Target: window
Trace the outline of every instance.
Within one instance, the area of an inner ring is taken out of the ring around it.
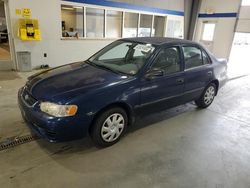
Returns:
[[[202,50],[203,64],[211,64],[210,60],[206,53],[203,51]]]
[[[112,43],[104,48],[96,54],[89,59],[90,64],[94,64],[96,66],[102,67],[113,72],[123,73],[124,74],[135,75],[141,68],[155,49],[154,46],[147,44],[140,44],[136,42],[128,42],[120,40]]]
[[[91,38],[100,38],[104,37],[104,11],[103,9],[87,8],[86,9],[86,37]]]
[[[215,27],[215,23],[204,23],[203,33],[202,36],[202,40],[207,41],[213,41]]]
[[[128,42],[124,42],[124,43],[119,44],[102,55],[98,58],[98,60],[102,60],[117,59],[121,59],[125,58],[126,55],[129,49],[129,45],[130,45],[132,44]]]
[[[122,12],[119,11],[107,10],[106,15],[106,37],[111,38],[119,38],[121,37],[122,21]]]
[[[250,0],[242,0],[242,4],[240,5],[245,6],[250,6]]]
[[[185,62],[185,68],[188,69],[196,67],[203,65],[203,63],[201,51],[199,48],[195,47],[183,47],[184,56]]]
[[[65,37],[83,37],[83,24],[84,12],[82,7],[77,7],[62,5],[61,8],[62,26],[62,36]]]
[[[153,16],[152,15],[148,15],[142,14],[140,16],[140,23],[139,32],[138,36],[141,37],[150,37],[152,24],[152,20]]]
[[[166,16],[147,14],[138,13],[134,11],[125,12],[119,9],[113,8],[101,8],[101,6],[96,7],[91,5],[87,5],[83,4],[82,6],[70,5],[61,5],[61,18],[62,37],[68,38],[67,37],[76,39],[81,38],[94,38],[98,39],[103,38],[122,38],[137,37],[150,37],[152,36],[161,37],[165,36]],[[177,23],[176,27],[182,32],[182,26],[181,29]],[[174,34],[180,36],[180,32],[179,33],[175,32]]]
[[[152,69],[160,69],[164,70],[166,74],[169,74],[174,73],[180,71],[180,57],[179,48],[175,47],[171,47],[173,48],[168,48],[161,51],[158,55],[155,62],[152,67]]]
[[[153,27],[152,36],[161,37],[165,36],[164,35],[165,19],[165,17],[161,16],[154,16],[154,23]]]
[[[137,35],[138,20],[139,14],[135,13],[130,13],[126,12],[125,14],[124,23],[124,30],[123,37],[136,37]]]
[[[182,22],[179,20],[168,20],[167,25],[167,31],[166,35],[167,37],[176,38],[183,38],[183,32],[182,28],[184,28],[180,25],[182,25]]]

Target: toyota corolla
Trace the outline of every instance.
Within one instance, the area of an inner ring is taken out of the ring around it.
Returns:
[[[212,103],[220,87],[224,84],[226,77],[227,64],[225,60],[218,60],[208,51],[200,45],[194,42],[177,39],[163,38],[130,38],[117,40],[104,48],[85,61],[69,64],[44,71],[28,78],[26,85],[19,90],[18,99],[22,115],[27,124],[36,133],[52,142],[70,140],[83,137],[89,135],[95,144],[102,147],[109,146],[117,142],[126,131],[127,127],[133,124],[135,117],[146,113],[165,109],[192,101],[195,101],[196,105],[201,108],[206,108]]]

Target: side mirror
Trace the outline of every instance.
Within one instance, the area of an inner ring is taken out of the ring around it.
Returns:
[[[151,69],[153,70],[149,70],[145,75],[146,80],[151,80],[157,77],[160,77],[164,75],[164,74],[163,70],[159,69]]]

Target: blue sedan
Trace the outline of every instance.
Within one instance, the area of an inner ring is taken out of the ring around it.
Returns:
[[[208,51],[198,44],[194,42],[184,40],[167,38],[133,38],[117,40],[104,48],[85,61],[73,63],[58,67],[39,73],[28,78],[26,85],[19,90],[18,97],[19,104],[23,118],[33,131],[52,142],[70,140],[90,135],[93,141],[97,146],[106,147],[116,143],[126,131],[127,127],[133,124],[136,116],[161,110],[189,102],[194,100],[199,108],[206,108],[212,103],[220,87],[224,84],[226,79],[227,63],[225,60],[218,60]]]

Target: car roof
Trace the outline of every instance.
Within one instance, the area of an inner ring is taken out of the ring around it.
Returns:
[[[132,38],[125,38],[120,40],[122,40],[134,42],[143,43],[148,43],[154,45],[161,46],[159,45],[170,44],[193,44],[197,45],[197,43],[192,41],[181,39],[176,38],[160,37],[136,37]]]

